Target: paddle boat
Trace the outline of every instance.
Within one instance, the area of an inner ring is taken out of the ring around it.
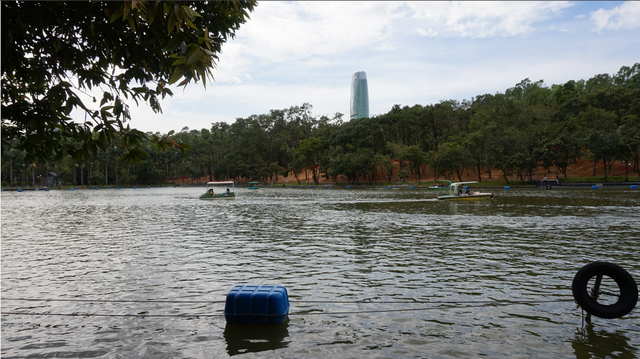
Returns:
[[[464,189],[465,185],[471,184],[478,183],[476,180],[471,182],[460,182],[452,183],[450,187],[450,193],[451,194],[437,197],[438,200],[461,201],[475,200],[486,199],[493,199],[493,193],[485,193],[474,191],[470,191],[468,187]]]
[[[248,182],[248,189],[259,189],[259,182]]]
[[[440,190],[438,191],[447,190],[447,191],[450,189],[451,185],[452,182],[448,180],[438,180],[435,182],[446,182],[446,184],[444,183],[437,185],[428,187],[428,190]]]
[[[208,182],[206,187],[207,191],[198,198],[208,200],[219,199],[235,199],[234,186],[234,181],[216,181],[214,182]],[[219,193],[215,193],[214,187],[219,186],[224,186],[228,186],[223,191],[221,188]]]

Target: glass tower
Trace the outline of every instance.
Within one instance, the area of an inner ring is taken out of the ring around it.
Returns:
[[[363,70],[355,73],[352,77],[351,92],[350,115],[350,119],[369,118],[369,105],[368,88],[366,74]]]

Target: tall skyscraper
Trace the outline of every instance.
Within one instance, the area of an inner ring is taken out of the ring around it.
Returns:
[[[366,74],[363,70],[355,73],[352,77],[351,92],[350,115],[350,119],[369,118],[369,106],[368,87]]]

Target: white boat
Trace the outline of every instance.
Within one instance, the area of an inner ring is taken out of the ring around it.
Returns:
[[[443,182],[442,184],[431,186],[428,187],[428,190],[448,191],[450,188],[452,182],[448,180],[438,180],[435,182]],[[446,184],[444,183],[445,181],[446,183]]]
[[[198,198],[208,200],[223,199],[235,199],[234,186],[234,181],[215,181],[213,182],[208,182],[206,188],[207,186],[207,191]],[[218,193],[216,193],[216,188],[221,186],[226,186],[225,190],[220,188]]]
[[[470,182],[460,182],[452,183],[450,187],[450,193],[451,194],[437,197],[439,201],[440,200],[463,201],[485,199],[493,199],[493,193],[484,193],[476,191],[471,191],[466,185],[470,184],[479,183],[476,181],[472,181]]]

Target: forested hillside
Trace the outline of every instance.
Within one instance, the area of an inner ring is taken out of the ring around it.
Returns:
[[[387,113],[364,119],[344,121],[341,113],[330,117],[312,115],[312,105],[304,104],[235,120],[234,124],[214,123],[210,128],[194,129],[184,128],[175,133],[153,135],[188,145],[191,150],[184,154],[174,148],[159,152],[153,144],[146,146],[147,157],[136,163],[118,162],[124,151],[116,141],[88,161],[76,162],[71,157],[39,163],[24,163],[24,151],[4,149],[2,155],[2,182],[7,184],[11,175],[14,182],[28,182],[52,170],[67,184],[154,184],[174,179],[195,178],[277,181],[288,175],[288,180],[320,181],[321,176],[335,181],[342,178],[352,182],[371,182],[384,180],[394,170],[392,179],[412,177],[423,181],[426,175],[456,179],[468,172],[481,181],[485,174],[490,173],[496,178],[529,180],[539,166],[554,167],[564,176],[577,159],[588,159],[604,168],[604,177],[608,176],[614,163],[631,163],[630,171],[638,173],[640,149],[640,62],[630,67],[623,67],[615,75],[601,74],[588,79],[547,86],[543,82],[526,79],[501,93],[479,95],[469,100],[448,100],[433,104],[395,105]]]

